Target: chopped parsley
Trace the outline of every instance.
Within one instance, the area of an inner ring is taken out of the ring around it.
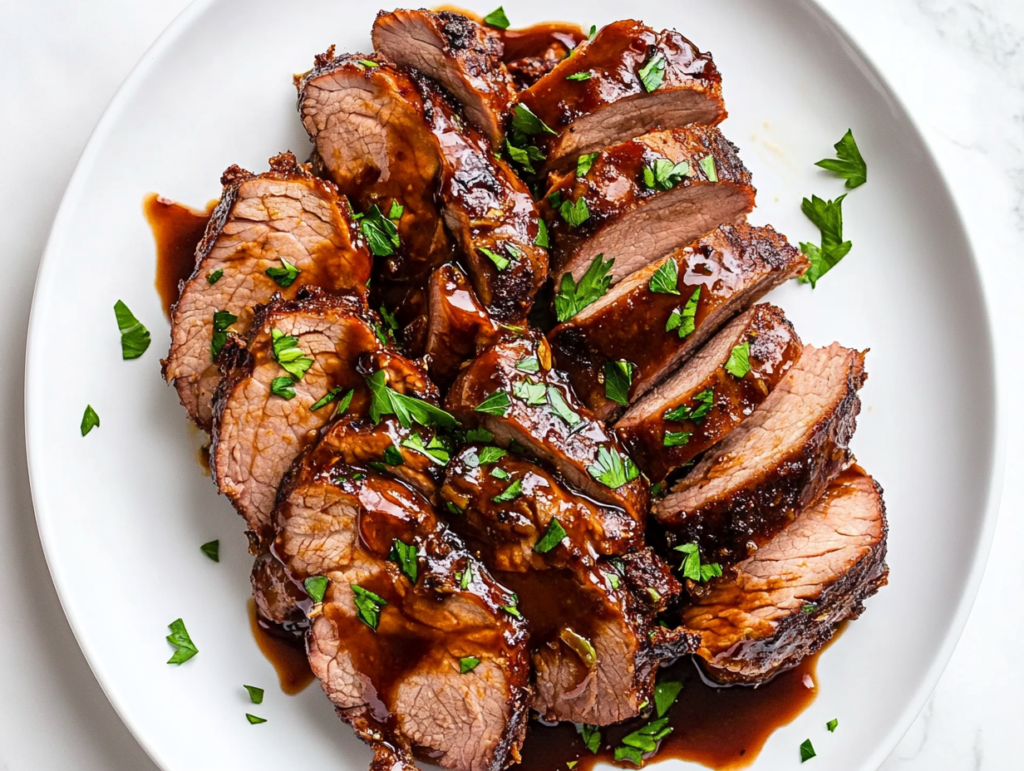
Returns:
[[[665,431],[663,439],[663,447],[675,447],[687,445],[692,436],[692,432],[671,432]]]
[[[599,727],[587,724],[577,724],[576,727],[582,738],[587,749],[596,754],[600,748],[601,735]]]
[[[643,167],[643,179],[645,186],[649,189],[667,191],[679,184],[684,178],[690,174],[690,164],[686,161],[675,163],[666,159],[656,159],[652,165]]]
[[[621,584],[619,576],[614,573],[608,572],[604,572],[605,577],[608,579],[609,583],[613,590],[619,590]]]
[[[535,174],[536,170],[533,165],[534,162],[540,162],[545,160],[547,156],[537,147],[533,145],[529,145],[522,148],[512,144],[511,140],[506,139],[506,144],[509,154],[510,159],[514,162],[522,166],[524,170],[531,174]]]
[[[248,693],[251,703],[256,704],[262,704],[265,692],[264,689],[248,685],[244,685],[244,687]]]
[[[629,405],[629,392],[632,382],[632,378],[635,367],[633,363],[623,360],[607,361],[603,366],[605,396],[609,399],[623,406]]]
[[[451,501],[445,501],[445,507],[448,512],[452,514],[461,516],[465,512],[458,505]]]
[[[725,365],[725,369],[736,378],[741,378],[750,372],[751,368],[749,359],[750,345],[749,341],[745,341],[733,348]]]
[[[533,135],[543,133],[554,135],[558,133],[550,128],[525,105],[520,103],[515,106],[513,110],[512,126],[514,131],[524,135]]]
[[[676,700],[683,687],[682,682],[663,681],[656,684],[653,697],[657,716],[660,718],[664,716]]]
[[[451,414],[421,399],[399,393],[387,385],[385,372],[381,370],[364,379],[371,392],[370,416],[374,423],[379,423],[381,416],[394,414],[404,428],[410,428],[413,422],[428,427],[437,427],[449,430],[456,428],[459,424]]]
[[[344,387],[338,386],[333,388],[323,397],[311,406],[311,411],[316,411],[333,402],[338,400],[338,404],[334,414],[343,414],[350,404],[354,395],[354,389],[350,389],[344,396],[341,396]]]
[[[629,456],[621,454],[617,448],[613,447],[601,446],[598,451],[597,461],[586,469],[595,479],[611,489],[617,489],[639,477],[639,471],[635,464]]]
[[[589,210],[585,199],[581,197],[574,203],[569,200],[562,200],[559,207],[559,212],[562,218],[567,222],[570,227],[577,227],[584,223],[589,217]]]
[[[811,263],[809,269],[798,279],[800,283],[810,283],[813,289],[819,280],[842,260],[852,248],[852,242],[843,240],[843,227],[842,204],[845,194],[836,199],[827,201],[812,195],[811,199],[803,199],[801,208],[804,213],[819,229],[821,237],[820,247],[810,243],[801,242],[800,247]]]
[[[518,604],[518,598],[514,593],[512,596],[512,603],[501,608],[516,618],[522,618],[522,615],[517,606]]]
[[[525,357],[516,364],[515,368],[520,371],[534,373],[538,372],[540,369],[540,362],[537,355],[530,355],[532,356]]]
[[[311,600],[316,604],[322,603],[330,580],[325,576],[313,576],[305,579],[303,583],[304,588]]]
[[[296,381],[301,380],[314,361],[311,357],[306,356],[298,346],[298,341],[296,337],[284,333],[275,327],[272,331],[272,340],[274,357],[283,369],[289,373]]]
[[[513,385],[513,395],[527,404],[531,406],[538,406],[545,403],[547,390],[545,384],[535,382],[529,379],[525,379],[517,382]]]
[[[218,540],[214,540],[201,545],[200,549],[203,554],[213,561],[219,563],[219,538]]]
[[[577,178],[585,177],[592,167],[595,159],[598,157],[599,153],[597,152],[582,155],[577,159],[576,174]]]
[[[467,562],[466,566],[463,571],[456,572],[455,576],[459,583],[461,589],[463,590],[467,589],[471,582],[473,576],[471,563]]]
[[[502,492],[498,495],[492,498],[492,501],[496,503],[503,503],[512,501],[520,495],[522,491],[522,480],[516,479]]]
[[[616,760],[629,760],[639,767],[643,764],[643,754],[655,752],[659,742],[672,732],[673,728],[668,725],[668,717],[662,717],[649,723],[645,726],[627,735],[622,739],[623,745],[616,748],[614,756]]]
[[[148,348],[151,342],[151,336],[146,327],[142,325],[129,309],[122,301],[118,300],[115,304],[114,309],[117,322],[121,337],[122,356],[124,360],[139,358]]]
[[[488,465],[496,462],[507,455],[507,451],[501,448],[492,446],[487,446],[480,449],[476,456],[479,465]]]
[[[373,255],[382,257],[391,256],[400,245],[400,240],[395,222],[385,216],[375,203],[366,214],[359,221],[362,232],[367,241]]]
[[[651,56],[639,71],[638,75],[644,88],[648,92],[652,92],[660,88],[663,83],[667,62],[665,57],[662,53],[658,52]]]
[[[562,195],[560,191],[556,191],[547,196],[547,200],[553,209],[557,209],[560,205],[562,201]]]
[[[800,746],[800,751],[801,763],[805,762],[817,756],[810,739],[806,739]]]
[[[294,398],[296,394],[294,389],[294,385],[296,381],[292,376],[288,375],[280,377],[274,378],[271,382],[270,390],[272,395],[288,400]]]
[[[508,267],[511,261],[509,258],[499,253],[483,247],[478,247],[478,250],[494,263],[498,270],[503,270]]]
[[[172,632],[166,638],[169,643],[177,649],[167,663],[172,664],[179,665],[196,655],[198,651],[185,627],[183,620],[180,618],[170,623],[169,628]]]
[[[509,478],[510,474],[503,469],[499,467],[495,467],[490,473],[491,476],[501,480],[505,480]]]
[[[253,715],[249,713],[246,713],[245,716],[249,723],[253,725],[259,724],[267,722],[267,719]]]
[[[708,155],[699,160],[699,164],[703,170],[709,182],[719,182],[716,165],[713,155]]]
[[[648,283],[648,287],[651,292],[656,293],[679,295],[678,284],[678,265],[674,259],[669,258],[653,273]]]
[[[838,719],[833,719],[828,721],[826,725],[827,728],[830,733],[834,733],[838,725]]]
[[[704,583],[715,577],[722,576],[722,566],[718,563],[701,564],[699,549],[696,543],[689,543],[675,547],[675,551],[683,552],[686,556],[680,568],[684,577],[698,583]]]
[[[369,69],[375,68],[379,66],[376,62],[366,59],[359,59],[358,63]]]
[[[611,283],[610,272],[615,259],[603,260],[603,254],[598,254],[577,284],[570,272],[566,272],[562,277],[560,288],[554,299],[557,321],[562,322],[568,321],[586,307],[595,302],[607,293]]]
[[[402,446],[410,449],[426,457],[437,465],[444,466],[449,462],[450,456],[447,448],[438,436],[433,436],[425,446],[422,437],[415,434],[401,442]]]
[[[207,281],[209,285],[213,285],[223,276],[224,270],[219,268],[218,270],[208,273],[207,277]]]
[[[581,71],[565,77],[566,81],[585,81],[591,79],[592,75],[591,71]]]
[[[404,206],[396,200],[393,200],[387,217],[392,220],[399,220],[404,212]]]
[[[415,544],[407,544],[396,538],[388,555],[388,559],[396,563],[399,567],[400,571],[412,584],[416,583],[418,575],[418,551]]]
[[[82,438],[91,432],[92,429],[100,427],[100,418],[94,409],[88,404],[84,412],[80,427]]]
[[[714,392],[711,387],[700,392],[693,397],[691,406],[683,405],[664,413],[663,418],[668,421],[682,421],[687,420],[700,421],[704,419],[714,406]]]
[[[484,23],[490,26],[503,30],[509,28],[510,22],[502,6],[499,7],[484,17]]]
[[[551,411],[558,417],[566,422],[570,427],[574,427],[579,424],[582,420],[578,413],[571,408],[558,388],[550,384],[547,388],[547,398]]]
[[[562,540],[566,537],[566,532],[560,523],[556,518],[552,518],[542,538],[533,546],[533,551],[542,554],[547,553],[560,544]]]
[[[284,267],[272,267],[265,270],[265,274],[269,277],[274,280],[277,285],[283,288],[290,287],[298,276],[301,271],[281,256],[280,261]]]
[[[837,155],[837,159],[826,159],[819,161],[814,165],[829,171],[846,180],[845,187],[851,190],[867,182],[867,168],[851,130],[848,130],[844,136],[834,145]]]
[[[464,442],[466,443],[479,442],[489,442],[493,440],[494,436],[491,432],[483,428],[473,428],[465,431]]]
[[[404,458],[400,450],[393,444],[389,444],[384,450],[383,455],[384,463],[390,466],[399,466],[404,465]]]
[[[688,300],[682,309],[677,308],[672,311],[666,323],[665,330],[670,331],[678,329],[678,335],[680,339],[684,338],[693,333],[695,329],[695,318],[702,287],[698,286]]]
[[[353,600],[357,610],[357,616],[360,621],[376,632],[378,626],[380,613],[383,607],[388,605],[387,601],[378,595],[355,584],[349,584],[353,594]]]
[[[595,38],[598,29],[596,25],[592,25],[589,31],[588,36],[588,40],[587,42],[591,41]]]
[[[548,232],[545,220],[539,217],[538,222],[538,234],[534,242],[534,245],[546,248],[549,246]]]
[[[817,605],[813,603],[806,603],[801,606],[801,614],[811,614],[815,613],[817,609]]]
[[[484,399],[475,409],[475,411],[498,416],[504,416],[511,402],[508,394],[503,391],[495,391]]]
[[[213,331],[211,345],[211,359],[215,361],[220,352],[227,340],[227,331],[231,324],[237,321],[237,316],[226,311],[218,310],[213,314]]]
[[[465,674],[471,672],[480,663],[480,659],[476,657],[471,656],[469,657],[464,657],[460,658],[460,674]]]

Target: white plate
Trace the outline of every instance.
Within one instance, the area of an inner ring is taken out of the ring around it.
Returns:
[[[218,174],[232,162],[260,172],[280,149],[306,153],[308,142],[296,116],[291,78],[332,42],[342,50],[366,50],[376,3],[335,0],[215,0],[190,6],[146,55],[104,115],[69,185],[39,273],[29,335],[26,420],[33,494],[41,536],[53,577],[78,641],[109,698],[142,745],[165,771],[283,768],[300,758],[304,767],[365,770],[370,756],[314,686],[295,699],[284,696],[250,636],[245,609],[249,563],[241,520],[201,473],[195,459],[196,438],[158,370],[168,334],[154,286],[153,243],[140,207],[149,190],[199,204],[219,195]],[[880,77],[815,5],[796,2],[645,2],[505,0],[516,25],[557,17],[598,24],[633,14],[655,26],[676,27],[716,55],[731,115],[722,129],[741,149],[760,192],[754,222],[772,222],[795,241],[817,236],[799,210],[801,196],[842,194],[842,183],[812,166],[851,125],[870,166],[870,182],[851,193],[844,207],[852,254],[814,290],[790,284],[774,294],[807,342],[870,347],[863,411],[854,444],[859,460],[884,485],[889,512],[891,582],[820,662],[820,696],[810,709],[768,741],[755,769],[796,769],[800,741],[812,737],[824,768],[867,771],[879,765],[919,711],[953,649],[978,584],[995,517],[997,425],[992,346],[977,270],[953,203],[920,137]],[[112,305],[122,298],[153,332],[154,344],[141,360],[122,362]],[[181,668],[168,666],[167,623],[183,616],[201,653]],[[103,425],[83,440],[78,427],[86,402],[96,407]],[[223,561],[215,565],[199,552],[200,543],[221,538]],[[266,687],[264,705],[249,706],[242,684]],[[246,710],[268,718],[266,725],[249,726]],[[830,736],[823,725],[835,716],[841,728]]]

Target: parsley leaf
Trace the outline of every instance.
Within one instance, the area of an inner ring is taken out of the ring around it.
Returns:
[[[224,270],[219,268],[218,270],[211,272],[207,275],[207,281],[209,285],[213,285],[223,276]]]
[[[379,66],[376,62],[366,59],[359,59],[358,63],[369,69],[375,68]]]
[[[557,135],[557,132],[550,128],[525,105],[520,103],[513,108],[512,129],[524,135],[533,135],[543,133]]]
[[[735,377],[741,378],[750,372],[751,368],[749,357],[750,345],[749,341],[745,341],[741,344],[737,345],[733,348],[725,365],[725,369]]]
[[[219,562],[219,540],[214,540],[203,544],[200,548],[202,553],[215,562]]]
[[[663,447],[674,447],[683,446],[689,443],[689,441],[692,436],[692,432],[671,432],[665,431],[663,439]]]
[[[695,329],[695,317],[701,292],[701,288],[699,285],[695,290],[682,309],[677,308],[672,311],[669,318],[666,323],[665,330],[670,331],[678,329],[678,336],[682,339],[693,333]]]
[[[272,328],[272,340],[274,357],[283,369],[289,373],[296,381],[301,380],[315,360],[305,355],[298,345],[298,340],[293,336],[287,335],[277,328]]]
[[[578,724],[576,727],[582,738],[587,749],[596,754],[600,748],[601,735],[600,730],[597,726],[585,724]]]
[[[85,437],[92,429],[100,426],[100,418],[94,409],[88,404],[84,412],[80,428],[82,437]]]
[[[463,439],[463,443],[483,442],[488,442],[492,441],[494,437],[492,433],[486,429],[482,428],[474,428],[466,431]]]
[[[672,732],[673,728],[668,725],[668,717],[662,717],[649,723],[643,727],[623,737],[622,741],[624,746],[616,749],[615,758],[618,760],[629,759],[638,765],[642,765],[642,754],[656,751],[659,742]],[[634,752],[628,752],[631,748]]]
[[[653,695],[657,717],[663,717],[676,700],[683,687],[681,682],[664,681],[656,684]]]
[[[478,250],[494,263],[498,270],[503,270],[508,267],[511,261],[509,258],[501,254],[486,248],[478,247]]]
[[[383,415],[395,414],[402,426],[408,429],[415,422],[426,427],[437,427],[449,430],[456,428],[459,424],[452,415],[438,407],[421,399],[399,393],[387,385],[384,370],[379,371],[364,379],[371,392],[370,418],[377,424]]]
[[[198,651],[185,627],[183,621],[181,617],[168,625],[172,633],[166,637],[167,641],[177,649],[167,663],[172,664],[179,665],[196,655]]]
[[[282,257],[281,256],[280,260],[284,267],[273,267],[266,269],[265,274],[274,280],[277,285],[283,288],[290,287],[301,272],[299,269]]]
[[[256,704],[262,704],[265,692],[264,689],[248,685],[244,685],[244,687],[247,691],[249,695],[251,703]]]
[[[615,259],[603,260],[603,254],[598,254],[577,284],[570,271],[562,276],[560,288],[554,299],[556,317],[559,322],[565,322],[606,294],[611,284],[610,272]]]
[[[253,725],[260,724],[268,721],[264,718],[253,715],[249,713],[246,713],[245,716],[249,723]]]
[[[719,182],[714,156],[708,155],[698,161],[705,174],[709,182]]]
[[[806,739],[800,746],[800,751],[801,763],[802,763],[817,756],[810,739]]]
[[[617,448],[601,446],[598,451],[598,456],[596,462],[588,467],[588,471],[595,479],[611,489],[617,489],[639,477],[639,471],[632,459],[621,454]]]
[[[582,155],[577,159],[576,176],[578,177],[585,177],[592,167],[594,160],[598,157],[599,153],[597,152]]]
[[[476,407],[474,411],[499,416],[504,416],[511,402],[508,394],[502,391],[495,391]]]
[[[833,719],[827,722],[826,726],[829,732],[834,732],[838,725],[838,719]]]
[[[227,331],[231,324],[238,320],[236,316],[226,311],[218,310],[213,314],[213,331],[211,345],[211,359],[215,361],[220,352],[227,340]]]
[[[487,15],[484,19],[484,23],[490,26],[503,30],[509,28],[510,22],[502,6],[499,6],[498,8]]]
[[[415,434],[401,442],[402,446],[410,449],[426,457],[437,465],[445,466],[449,461],[450,456],[445,446],[438,436],[434,436],[425,446],[422,437]]]
[[[316,604],[322,603],[330,580],[325,576],[313,576],[305,579],[303,583],[304,588],[311,600]]]
[[[503,610],[516,618],[522,619],[522,615],[515,603],[510,605],[502,606],[502,610]],[[516,602],[515,596],[513,595],[514,602]]]
[[[653,273],[648,283],[648,287],[651,292],[656,293],[679,295],[678,284],[678,265],[674,259],[669,258]]]
[[[688,420],[699,421],[706,417],[714,405],[714,392],[711,387],[700,392],[693,397],[693,406],[682,405],[664,413],[663,418],[668,421],[681,421]]]
[[[718,563],[701,564],[699,549],[696,543],[689,543],[675,547],[675,551],[683,552],[686,556],[680,568],[684,577],[700,584],[722,575],[722,566]]]
[[[574,203],[568,200],[562,201],[559,208],[559,212],[563,219],[567,222],[570,227],[577,227],[584,223],[589,217],[589,210],[585,199],[581,197]]]
[[[848,130],[844,136],[834,145],[838,159],[826,159],[819,161],[814,165],[829,171],[846,180],[845,187],[851,190],[867,182],[867,168],[851,130]]]
[[[357,610],[357,616],[360,621],[375,631],[378,627],[381,609],[389,604],[386,600],[374,593],[355,584],[349,584],[354,596],[353,600]]]
[[[533,551],[537,553],[544,554],[550,551],[558,545],[566,536],[566,532],[560,523],[556,518],[552,518],[542,538],[533,546]]]
[[[667,64],[665,57],[662,53],[657,52],[643,65],[638,74],[643,86],[647,92],[652,92],[660,88],[664,80],[664,75]]]
[[[813,603],[808,603],[801,606],[801,613],[806,614],[810,614],[814,613],[817,609],[817,605]]]
[[[274,378],[271,382],[270,390],[272,395],[288,400],[294,398],[296,394],[293,386],[296,381],[292,376],[287,375],[280,377]]]
[[[320,409],[334,401],[338,401],[338,405],[334,414],[342,414],[347,409],[351,402],[354,395],[354,389],[350,389],[343,397],[341,395],[343,390],[343,386],[336,386],[326,393],[327,394],[311,406],[311,411],[316,411]]]
[[[533,145],[529,145],[521,148],[516,146],[507,138],[506,143],[510,158],[513,162],[522,166],[524,170],[531,174],[535,174],[536,170],[533,165],[536,162],[540,162],[546,160],[546,155],[537,147]],[[524,141],[526,137],[521,137]]]
[[[415,544],[406,544],[399,539],[395,539],[389,552],[388,559],[398,564],[401,573],[407,577],[412,584],[416,583],[418,575],[418,551]]]
[[[397,201],[399,200],[392,200],[391,206],[387,217],[392,220],[399,220],[404,212],[404,206]]]
[[[848,254],[852,247],[851,241],[843,241],[843,229],[842,204],[845,194],[836,199],[827,201],[812,195],[811,199],[803,199],[801,208],[805,215],[819,228],[821,239],[821,247],[808,243],[801,243],[800,248],[809,258],[811,265],[805,274],[798,279],[800,283],[810,283],[814,289],[818,280],[832,269]]]
[[[591,79],[592,75],[591,71],[581,71],[565,77],[566,81],[585,81]]]
[[[487,446],[480,449],[476,456],[478,465],[488,465],[496,462],[507,455],[507,451],[501,448],[492,446]]]
[[[472,671],[480,662],[480,658],[469,656],[471,657],[464,657],[460,658],[460,674],[465,674]]]
[[[121,336],[122,358],[126,360],[138,358],[147,350],[151,342],[150,332],[138,320],[121,300],[117,300],[114,307],[116,319]]]
[[[460,588],[464,590],[468,588],[472,580],[473,575],[471,563],[467,562],[463,571],[456,572],[455,577],[459,582]]]
[[[528,405],[533,406],[538,406],[545,403],[546,399],[546,386],[542,383],[537,383],[528,379],[520,381],[513,384],[513,394]]]
[[[392,255],[401,244],[396,225],[391,219],[385,217],[379,207],[375,203],[370,209],[360,220],[360,227],[373,255],[384,257]]]
[[[609,399],[623,406],[627,406],[629,402],[629,390],[631,386],[633,373],[635,365],[627,360],[607,361],[603,366],[605,396]]]
[[[544,248],[549,248],[549,241],[547,228],[545,220],[538,218],[538,234],[534,242],[534,245]]]
[[[619,590],[621,584],[619,576],[614,573],[608,572],[603,573],[608,580],[613,590]]]
[[[652,166],[644,166],[643,171],[643,182],[648,189],[667,191],[679,184],[684,178],[690,174],[690,164],[686,161],[675,163],[666,159],[656,159]]]
[[[540,363],[537,355],[530,355],[532,356],[525,357],[516,364],[515,368],[520,371],[535,373],[540,370]]]
[[[558,417],[565,421],[570,427],[574,427],[582,421],[581,416],[571,408],[558,388],[550,384],[547,388],[547,400],[552,412]]]
[[[503,503],[512,501],[520,495],[522,491],[522,482],[520,479],[516,479],[500,494],[492,498],[492,501],[496,503]]]
[[[389,444],[385,449],[383,453],[383,459],[385,464],[392,467],[404,465],[404,458],[400,450],[393,444]]]
[[[510,474],[503,469],[499,467],[495,467],[490,473],[491,476],[501,480],[505,480],[509,478]]]

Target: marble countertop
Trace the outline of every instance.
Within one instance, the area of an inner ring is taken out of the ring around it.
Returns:
[[[0,402],[5,408],[0,430],[6,452],[0,458],[0,583],[3,587],[5,630],[0,641],[0,771],[156,771],[114,712],[92,675],[63,616],[44,561],[33,517],[24,449],[23,405],[24,343],[36,268],[61,194],[93,126],[124,77],[187,0],[106,0],[102,3],[32,2],[0,5],[0,136],[3,140],[5,173],[0,192],[5,225],[4,262],[5,301],[0,307]],[[886,771],[1000,771],[1021,767],[1017,733],[1024,710],[1024,672],[1013,665],[1024,630],[1024,614],[1006,613],[1024,594],[1024,505],[1015,496],[1015,483],[1024,469],[1024,406],[1011,398],[1024,371],[1016,332],[1024,326],[1024,308],[1019,289],[1024,279],[1024,4],[1018,0],[820,0],[875,63],[909,109],[948,178],[983,267],[983,279],[997,322],[1004,418],[1008,423],[1006,483],[992,554],[971,618],[948,668],[924,710],[882,768]]]

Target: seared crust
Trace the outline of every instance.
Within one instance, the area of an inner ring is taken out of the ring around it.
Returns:
[[[519,96],[519,103],[525,105],[557,134],[532,137],[548,155],[548,169],[564,168],[575,161],[577,157],[655,130],[676,128],[694,123],[716,125],[727,116],[721,93],[721,77],[709,54],[700,52],[694,44],[675,31],[656,31],[634,20],[621,20],[601,28],[593,39],[578,46],[572,56],[564,59],[546,75]],[[650,93],[641,81],[640,71],[651,58],[661,56],[666,63],[663,83]],[[590,78],[580,81],[568,81],[569,75],[590,72]]]
[[[613,283],[684,246],[718,225],[739,223],[754,207],[755,190],[734,146],[715,127],[695,126],[683,129],[653,133],[609,147],[598,154],[586,176],[579,176],[575,169],[551,176],[549,190],[540,208],[551,235],[551,270],[558,286],[564,273],[571,273],[577,282],[598,254],[615,261],[610,272]],[[668,191],[650,187],[644,182],[644,169],[659,160],[686,165],[686,176]],[[552,203],[552,195],[560,204],[585,201],[588,217],[574,228]]]
[[[651,264],[612,287],[606,295],[548,334],[559,367],[569,374],[576,392],[599,417],[610,421],[622,413],[624,407],[607,398],[603,384],[603,369],[609,361],[628,361],[635,366],[628,399],[633,404],[695,352],[735,314],[744,311],[773,288],[805,271],[809,260],[771,227],[754,227],[744,224],[718,227],[663,260]],[[665,331],[672,313],[683,307],[698,287],[700,291],[692,333],[681,338],[677,331]],[[651,291],[650,278],[670,260],[675,263],[678,295]]]
[[[463,271],[455,264],[447,264],[434,271],[428,284],[428,319],[425,352],[429,373],[436,384],[446,386],[454,379],[463,363],[498,338],[499,328],[481,304]]]
[[[686,627],[701,636],[700,656],[708,676],[721,683],[759,684],[794,666],[830,641],[841,622],[859,617],[865,600],[887,583],[887,525],[881,486],[855,466],[836,478],[818,503],[801,513],[791,525],[750,558],[732,568],[682,613]]]
[[[521,90],[531,87],[541,78],[552,70],[588,37],[578,24],[566,22],[547,22],[524,28],[505,30],[502,35],[504,46],[503,59],[516,87]]]

